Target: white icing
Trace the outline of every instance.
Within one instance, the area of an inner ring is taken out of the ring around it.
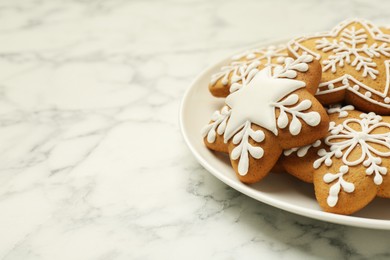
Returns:
[[[382,183],[383,179],[382,175],[387,175],[387,167],[381,166],[381,157],[390,157],[390,124],[386,122],[382,122],[382,118],[374,113],[365,114],[363,112],[360,116],[361,119],[351,118],[347,119],[341,124],[337,125],[333,122],[331,122],[329,130],[330,134],[324,141],[329,147],[329,152],[322,148],[318,152],[319,157],[313,164],[313,168],[319,168],[323,163],[327,166],[332,165],[332,157],[342,158],[342,162],[348,166],[354,166],[362,164],[366,167],[366,174],[370,175],[374,174],[374,183],[378,185]],[[355,160],[351,160],[350,155],[355,149],[359,149],[361,153],[360,157]],[[388,131],[380,134],[376,133],[372,133],[379,127],[388,129]],[[360,125],[360,130],[355,130],[349,125],[351,124]],[[386,150],[385,152],[380,151],[376,148],[378,145]]]
[[[297,147],[285,150],[284,153],[285,156],[288,156],[295,152],[296,152],[298,157],[304,157],[308,152],[310,148],[315,147],[319,147],[321,144],[321,140],[317,140],[313,143],[305,146],[299,147]]]
[[[232,60],[239,60],[243,58],[247,60],[251,60],[255,59],[261,61],[261,60],[265,60],[265,65],[267,66],[272,64],[272,60],[273,58],[277,58],[277,62],[281,64],[282,63],[284,62],[284,58],[287,57],[287,53],[285,51],[286,49],[284,45],[276,46],[272,45],[270,46],[261,48],[257,48],[249,50],[239,54],[232,57]]]
[[[331,51],[335,54],[329,56],[328,58],[322,61],[323,65],[323,72],[327,71],[329,68],[334,73],[337,71],[336,66],[344,67],[345,63],[353,66],[358,72],[363,68],[362,74],[363,78],[369,75],[372,79],[376,79],[376,75],[380,72],[374,68],[378,66],[373,59],[373,57],[379,57],[382,55],[389,57],[390,46],[389,48],[385,42],[378,46],[376,42],[369,46],[368,47],[367,40],[368,36],[363,28],[356,30],[353,25],[351,29],[345,28],[339,33],[342,37],[338,40],[334,39],[331,41],[324,37],[316,41],[316,48],[325,52]]]
[[[298,105],[299,97],[295,94],[290,93],[305,86],[305,82],[292,79],[297,76],[297,71],[302,72],[307,71],[309,67],[307,63],[312,61],[313,57],[309,55],[303,55],[295,60],[286,57],[284,66],[278,66],[273,69],[269,66],[257,73],[249,83],[227,97],[225,102],[231,109],[225,108],[220,112],[216,112],[213,117],[212,122],[205,127],[202,131],[204,137],[210,142],[215,142],[216,133],[220,134],[224,134],[224,142],[226,143],[233,137],[232,144],[238,145],[231,151],[231,159],[238,160],[238,171],[241,176],[247,174],[249,167],[249,155],[256,159],[261,159],[264,153],[263,148],[252,146],[249,142],[249,137],[258,143],[263,141],[265,137],[264,132],[260,130],[256,131],[252,130],[251,125],[254,124],[269,130],[276,135],[278,134],[275,116],[275,106],[285,113],[290,113],[293,117],[290,123],[289,129],[291,134],[295,135],[300,132],[301,124],[298,118],[300,118],[311,126],[317,125],[320,121],[320,115],[316,112],[302,112],[313,106],[310,100],[302,100]],[[278,124],[286,127],[288,123],[288,119],[278,119]],[[294,107],[285,107],[296,104]]]
[[[349,169],[349,167],[345,165],[343,165],[339,168],[339,172],[335,174],[329,173],[325,174],[323,177],[324,182],[326,183],[330,183],[336,180],[337,178],[337,181],[331,186],[329,190],[329,194],[327,198],[327,203],[330,207],[334,207],[337,203],[339,198],[338,198],[341,188],[346,192],[348,193],[352,193],[355,189],[355,187],[353,183],[348,182],[344,180],[343,176],[348,173]]]
[[[229,85],[229,74],[232,73],[232,76],[230,80],[230,87],[228,91],[233,92],[239,89],[243,86],[247,84],[259,70],[258,71],[258,67],[261,63],[257,60],[250,62],[234,62],[229,65],[225,66],[221,68],[221,72],[217,73],[212,76],[211,83],[213,86],[222,76],[222,81],[221,81],[223,85]]]
[[[221,67],[220,72],[216,73],[211,76],[210,85],[214,85],[220,78],[223,85],[228,85],[229,81],[229,76],[232,72],[231,85],[237,83],[243,85],[250,81],[251,78],[247,78],[251,75],[253,75],[258,72],[257,68],[262,62],[255,60],[253,61],[235,61],[228,65]]]
[[[277,59],[277,63],[282,64],[284,62],[285,58],[286,57],[278,57]]]
[[[303,101],[295,107],[290,109],[285,108],[283,102],[285,101],[277,102],[281,99],[285,97],[292,92],[305,86],[304,82],[292,79],[297,75],[297,71],[303,72],[308,70],[307,62],[311,62],[314,58],[309,55],[303,55],[295,60],[286,57],[284,66],[276,66],[272,74],[272,67],[267,67],[256,74],[250,83],[239,90],[229,95],[226,99],[226,104],[232,109],[231,116],[224,135],[226,143],[247,121],[249,121],[267,129],[277,135],[278,133],[275,117],[275,107],[281,108],[293,115],[293,119],[290,125],[290,130],[291,134],[295,135],[299,133],[301,124],[297,118],[297,115],[304,120],[308,125],[314,126],[318,124],[320,120],[320,115],[316,112],[303,113],[299,111],[305,110],[311,107],[311,103],[308,99]],[[291,102],[291,98],[288,97],[285,102]]]
[[[272,103],[273,106],[279,108],[280,112],[279,116],[277,120],[277,124],[279,128],[284,129],[288,125],[289,121],[287,114],[288,113],[293,117],[290,123],[289,130],[292,135],[298,135],[302,127],[302,123],[297,119],[300,118],[307,124],[311,126],[315,126],[319,124],[321,120],[321,118],[318,112],[307,112],[309,113],[301,112],[308,109],[312,106],[312,102],[309,100],[304,100],[300,103],[293,107],[285,107],[293,105],[297,103],[299,98],[297,94],[292,94],[282,101],[274,103]]]
[[[235,132],[239,129],[248,121],[252,122],[269,130],[276,135],[277,131],[275,120],[275,107],[270,105],[274,102],[279,100],[285,96],[285,95],[305,86],[305,82],[289,79],[285,79],[273,78],[271,75],[271,68],[267,67],[258,73],[249,84],[238,91],[231,94],[226,98],[226,103],[232,110],[231,116],[225,134],[225,143],[235,134]]]
[[[202,135],[205,138],[207,135],[207,140],[210,144],[215,142],[217,133],[219,134],[217,135],[223,135],[225,131],[227,123],[227,121],[230,115],[231,111],[227,106],[225,106],[220,110],[222,111],[215,111],[212,116],[211,118],[212,122],[205,126],[201,131]]]
[[[255,61],[247,65],[245,65],[238,67],[237,71],[240,73],[233,73],[232,77],[231,78],[231,84],[229,90],[230,92],[234,92],[238,90],[249,83],[253,78],[259,70],[256,68],[260,65],[260,61]]]
[[[273,58],[277,58],[276,63],[283,63],[285,58],[287,55],[286,51],[285,46],[280,46],[278,47],[272,46],[261,48],[253,49],[232,57],[232,62],[228,65],[222,67],[220,71],[212,75],[210,83],[211,85],[215,85],[217,81],[221,79],[221,83],[224,85],[229,85],[229,75],[231,75],[230,82],[231,85],[228,91],[232,92],[236,91],[250,82],[254,75],[258,72],[258,68],[263,62],[264,66],[274,66],[278,65],[271,62]],[[243,58],[246,60],[241,60]]]
[[[335,105],[331,105],[330,108],[327,109],[327,113],[330,114],[339,113],[339,116],[337,117],[342,118],[347,117],[349,115],[348,111],[352,111],[354,110],[354,106],[351,105],[343,106],[341,104],[337,104]]]
[[[233,143],[237,146],[232,150],[231,155],[231,159],[235,160],[240,159],[238,163],[238,173],[243,176],[247,174],[249,167],[249,153],[253,158],[258,159],[262,158],[264,154],[264,150],[260,147],[252,146],[249,142],[249,137],[258,143],[262,142],[265,138],[264,132],[260,130],[255,131],[251,129],[251,123],[248,121],[246,121],[243,128],[233,137]]]
[[[303,37],[290,41],[287,46],[291,53],[296,56],[299,56],[299,51],[301,50],[312,55],[320,61],[321,55],[309,49],[300,43],[308,39],[318,39],[318,49],[324,52],[331,51],[335,53],[329,56],[323,67],[324,72],[329,69],[334,71],[337,66],[348,64],[352,66],[357,70],[362,72],[362,77],[376,78],[378,74],[376,59],[381,56],[390,57],[390,47],[387,45],[390,44],[390,36],[384,33],[376,26],[368,21],[357,19],[351,19],[340,23],[329,32],[319,34],[308,37]],[[320,84],[316,95],[323,95],[347,89],[362,98],[376,105],[386,108],[390,108],[390,102],[386,102],[390,84],[390,58],[384,61],[386,77],[385,85],[382,91],[376,89],[366,85],[358,79],[346,73],[340,77]],[[346,28],[353,23],[360,23],[364,29],[355,30]],[[369,46],[365,42],[370,38],[377,42]],[[370,92],[370,94],[360,93],[360,87]],[[339,35],[343,36],[339,40],[333,39]],[[335,83],[342,82],[342,85],[335,87]],[[379,101],[373,98],[379,98]]]

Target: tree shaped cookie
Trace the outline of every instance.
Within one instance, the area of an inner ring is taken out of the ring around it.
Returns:
[[[222,67],[219,71],[212,75],[209,85],[209,89],[212,94],[217,97],[225,97],[249,83],[253,77],[258,71],[267,66],[274,66],[283,64],[285,58],[288,56],[286,47],[283,45],[278,46],[270,45],[272,46],[258,48],[249,50],[237,55],[233,56],[229,64]]]
[[[390,179],[387,174],[390,163],[390,116],[380,116],[372,112],[366,113],[354,110],[350,106],[346,108],[341,108],[330,115],[331,122],[329,127],[328,134],[324,139],[315,142],[301,151],[302,147],[288,150],[284,152],[285,156],[282,160],[283,167],[290,173],[305,181],[314,183],[316,197],[321,207],[326,211],[341,214],[351,214],[366,206],[377,196],[390,198]]]
[[[206,146],[212,150],[229,153],[232,165],[241,181],[247,183],[254,183],[264,178],[275,164],[284,149],[312,143],[326,134],[329,122],[326,112],[320,103],[309,93],[308,89],[317,89],[321,68],[318,62],[310,55],[302,55],[295,60],[291,58],[286,58],[283,66],[266,67],[254,75],[250,82],[228,96],[225,101],[226,105],[220,111],[216,111],[212,116],[211,121],[202,131]]]
[[[322,63],[322,77],[316,97],[324,104],[330,104],[344,101],[349,104],[351,104],[363,111],[384,114],[390,114],[390,95],[389,91],[390,77],[390,36],[387,34],[388,30],[380,29],[372,23],[368,21],[356,19],[343,21],[329,32],[312,35],[291,40],[288,44],[288,49],[291,55],[295,57],[300,55],[305,52],[312,55]]]

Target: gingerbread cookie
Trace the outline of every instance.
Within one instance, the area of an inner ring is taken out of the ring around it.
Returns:
[[[267,66],[274,66],[284,64],[284,59],[288,56],[286,47],[283,45],[277,46],[271,45],[271,46],[253,49],[244,52],[234,56],[231,58],[231,62],[227,65],[223,66],[219,71],[212,75],[209,85],[209,89],[212,95],[216,97],[224,97],[248,84],[256,73]]]
[[[296,147],[290,149],[284,150],[284,156],[280,159],[281,167],[287,172],[299,179],[305,182],[312,183],[313,179],[312,169],[309,171],[304,171],[296,170],[301,168],[302,163],[306,168],[306,163],[301,158],[306,156],[309,150],[313,150],[318,151],[318,149],[323,148],[322,140],[317,140],[310,144],[302,146]],[[332,118],[336,116],[339,118],[343,118],[348,116],[350,111],[356,110],[352,105],[347,105],[343,106],[340,104],[336,104],[334,105],[330,105],[327,109],[327,113]]]
[[[239,179],[245,183],[254,183],[264,178],[275,164],[284,149],[312,143],[326,134],[329,123],[327,113],[319,102],[309,93],[308,89],[316,90],[319,80],[318,74],[321,74],[321,68],[318,62],[310,55],[302,55],[295,60],[291,58],[286,58],[283,66],[268,66],[255,74],[250,82],[228,96],[225,101],[226,105],[221,110],[214,113],[209,124],[202,131],[205,144],[211,150],[229,153],[232,165]]]
[[[389,91],[390,77],[390,37],[387,30],[381,29],[368,21],[356,19],[343,21],[329,32],[316,34],[291,40],[288,44],[289,53],[294,57],[307,53],[312,55],[322,63],[322,78],[316,96],[322,104],[330,104],[344,101],[365,112],[374,112],[382,114],[390,114],[390,95]]]
[[[316,197],[321,207],[326,211],[341,214],[352,214],[369,204],[376,196],[390,198],[390,179],[387,173],[390,163],[390,116],[380,116],[372,112],[366,113],[356,110],[349,106],[336,108],[331,110],[330,123],[328,134],[325,138],[305,147],[291,149],[284,152],[285,157],[281,160],[287,172],[305,181],[314,183]]]

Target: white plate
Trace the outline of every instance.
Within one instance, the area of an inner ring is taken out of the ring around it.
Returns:
[[[189,87],[183,98],[180,110],[180,122],[182,133],[187,144],[194,155],[201,164],[211,173],[216,177],[231,187],[257,200],[281,209],[304,216],[316,219],[341,224],[369,228],[390,230],[390,200],[377,198],[365,208],[357,213],[353,216],[346,216],[323,212],[318,205],[314,196],[313,186],[302,182],[286,174],[281,174],[271,173],[263,180],[259,183],[252,185],[245,185],[238,180],[231,166],[227,156],[213,152],[207,149],[204,144],[200,132],[201,128],[209,121],[212,112],[220,108],[224,100],[212,97],[208,90],[208,84],[211,76],[214,72],[218,71],[220,67],[228,62],[227,58],[207,69],[196,78]],[[279,41],[272,44],[279,44]]]

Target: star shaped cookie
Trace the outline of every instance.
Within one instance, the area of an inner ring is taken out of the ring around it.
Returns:
[[[283,98],[288,93],[290,93],[305,86],[305,82],[292,79],[273,77],[271,75],[271,67],[267,67],[256,74],[247,86],[243,87],[241,91],[234,92],[227,97],[225,102],[232,110],[228,125],[225,131],[225,140],[230,139],[236,129],[243,125],[247,121],[262,126],[276,135],[278,134],[275,118],[275,106],[270,104]],[[276,89],[281,91],[273,91]],[[260,114],[263,116],[258,116]]]
[[[315,195],[321,207],[326,211],[341,214],[352,214],[369,204],[376,196],[390,198],[390,179],[388,175],[388,169],[390,165],[390,116],[380,116],[372,112],[366,113],[356,110],[349,106],[336,108],[331,110],[330,119],[331,120],[327,136],[324,138],[304,147],[295,148],[284,151],[285,156],[281,161],[286,171],[304,181],[314,183]]]
[[[239,179],[245,183],[254,183],[264,178],[275,164],[283,150],[303,144],[309,144],[325,135],[327,131],[329,121],[326,112],[320,103],[309,93],[308,88],[315,91],[318,85],[321,68],[318,62],[310,55],[302,55],[296,59],[286,58],[283,65],[273,67],[269,66],[257,72],[248,84],[228,96],[225,101],[226,105],[221,110],[214,113],[209,124],[202,130],[205,144],[211,150],[229,153],[232,165]]]
[[[390,95],[389,91],[390,79],[390,37],[387,30],[379,28],[369,21],[358,19],[351,19],[342,22],[332,29],[331,31],[298,38],[292,40],[287,44],[290,55],[296,57],[305,53],[309,53],[322,63],[322,78],[316,96],[322,104],[330,104],[343,101],[354,106],[363,111],[369,112],[371,111],[382,114],[390,114]]]

